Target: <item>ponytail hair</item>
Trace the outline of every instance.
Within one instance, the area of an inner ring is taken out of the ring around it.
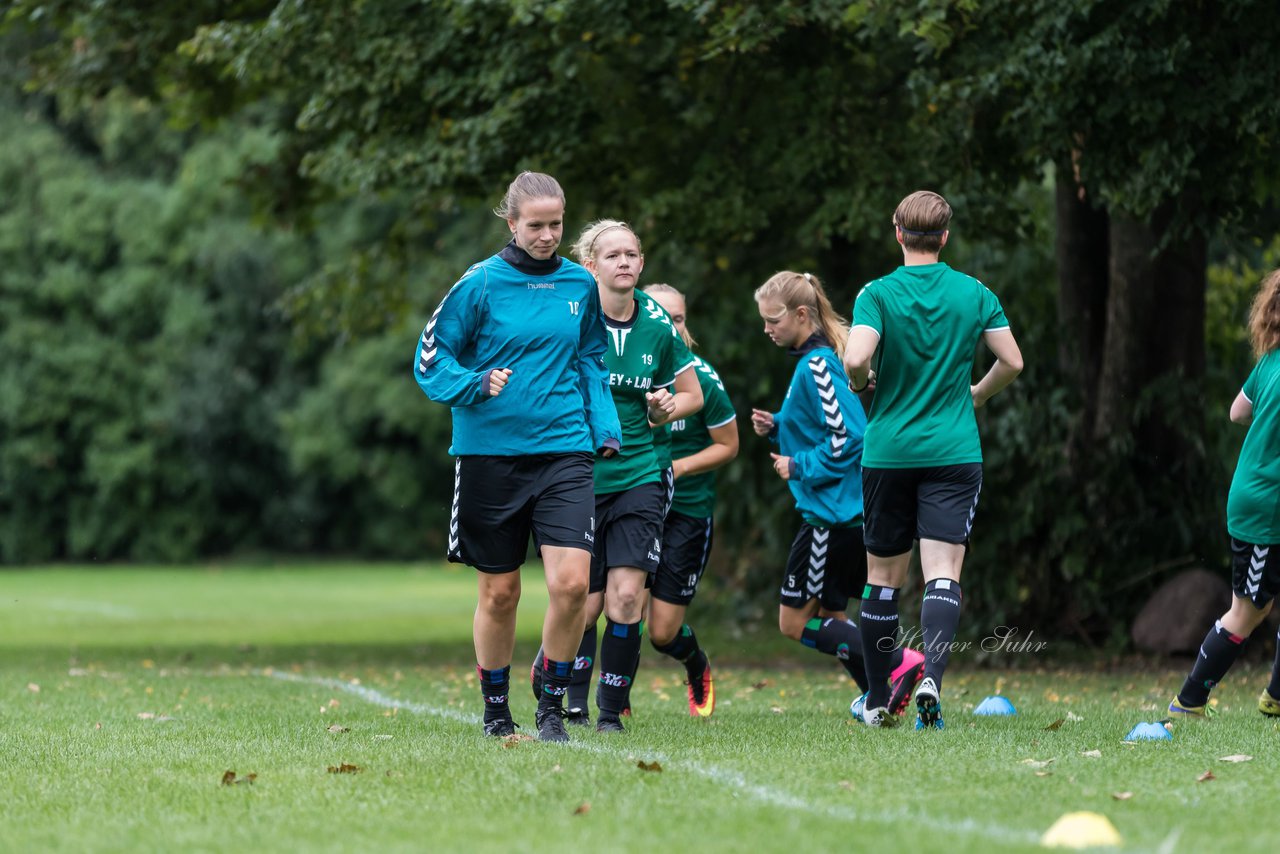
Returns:
[[[571,248],[571,252],[577,261],[582,264],[595,258],[596,244],[601,236],[608,230],[620,228],[626,230],[635,237],[637,248],[642,253],[640,238],[626,222],[610,219],[594,221],[585,228]]]
[[[555,178],[547,174],[528,171],[523,171],[510,183],[502,201],[499,206],[493,209],[494,214],[506,220],[519,219],[522,205],[528,201],[541,198],[555,198],[563,205],[565,201],[563,190]]]
[[[654,283],[641,288],[642,291],[649,294],[658,293],[672,294],[678,297],[683,301],[685,298],[683,293],[673,286],[663,283]],[[698,343],[689,332],[686,319],[685,328],[683,331],[677,330],[685,344],[690,350],[694,349]]]
[[[808,273],[780,271],[755,290],[754,297],[757,302],[768,300],[781,304],[791,312],[803,306],[809,308],[817,325],[838,355],[842,357],[848,340],[849,328],[848,322],[835,311],[818,277]]]
[[[1252,347],[1256,357],[1260,358],[1280,346],[1280,269],[1276,269],[1265,278],[1251,306],[1249,317],[1249,330]]]

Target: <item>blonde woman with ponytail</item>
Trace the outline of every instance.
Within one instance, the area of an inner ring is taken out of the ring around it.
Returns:
[[[1280,590],[1280,270],[1273,271],[1264,281],[1252,307],[1249,320],[1251,339],[1258,361],[1231,406],[1230,420],[1248,427],[1229,492],[1227,507],[1227,526],[1231,541],[1233,601],[1229,609],[1209,630],[1200,649],[1200,653],[1179,694],[1170,702],[1169,713],[1182,717],[1207,717],[1209,691],[1224,678],[1250,635],[1267,617]],[[1280,717],[1280,645],[1269,683],[1259,696],[1258,711],[1269,717]]]
[[[780,589],[779,628],[785,636],[838,659],[862,691],[850,710],[859,721],[868,688],[859,627],[846,617],[849,599],[859,597],[866,582],[866,554],[862,537],[863,513],[860,468],[866,417],[862,406],[850,388],[841,358],[849,333],[847,323],[835,312],[817,276],[785,270],[769,278],[754,294],[766,336],[798,360],[783,406],[776,412],[752,409],[753,431],[779,445],[772,455],[774,472],[788,484],[803,522],[793,542]],[[903,710],[922,671],[923,657],[915,650],[894,650],[892,709]]]

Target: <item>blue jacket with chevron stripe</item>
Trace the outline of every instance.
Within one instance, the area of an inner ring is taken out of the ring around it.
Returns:
[[[778,443],[781,454],[793,458],[792,474],[788,482],[798,510],[808,524],[820,527],[846,527],[862,524],[863,506],[861,472],[861,457],[866,418],[862,405],[848,386],[848,379],[840,358],[823,335],[816,333],[799,348],[788,351],[799,359],[781,410],[774,414],[776,429],[770,436]]]
[[[450,453],[507,456],[588,452],[620,445],[621,432],[604,362],[607,340],[597,287],[593,277],[578,264],[558,256],[539,262],[511,244],[498,254],[472,266],[445,295],[419,338],[413,364],[414,379],[430,399],[452,406],[453,429]],[[496,398],[488,394],[488,373],[503,368],[513,370],[509,382]]]

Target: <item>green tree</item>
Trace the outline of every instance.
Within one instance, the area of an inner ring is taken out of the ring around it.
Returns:
[[[886,218],[904,192],[926,185],[944,192],[959,210],[950,258],[993,283],[1025,330],[1031,368],[1021,390],[984,417],[998,485],[989,512],[1005,524],[974,545],[983,562],[1015,566],[1010,585],[990,598],[1049,611],[1033,594],[1065,583],[1082,593],[1078,611],[1100,611],[1108,572],[1198,551],[1217,529],[1200,518],[1205,484],[1221,485],[1224,467],[1207,449],[1222,446],[1200,417],[1205,369],[1206,272],[1214,246],[1272,237],[1277,178],[1271,131],[1277,125],[1275,36],[1280,20],[1263,0],[1221,6],[1200,0],[915,0],[905,3],[793,0],[772,4],[683,0],[439,0],[429,3],[190,3],[180,15],[156,16],[146,3],[17,0],[5,20],[40,36],[22,58],[28,85],[55,98],[53,114],[62,121],[121,87],[164,105],[189,127],[254,110],[275,142],[273,159],[247,164],[244,186],[267,214],[294,227],[321,224],[345,198],[382,194],[406,212],[290,291],[286,300],[331,332],[382,333],[427,289],[439,294],[457,275],[447,264],[419,264],[438,232],[417,222],[494,203],[497,189],[522,167],[550,170],[567,185],[572,223],[603,213],[633,220],[646,240],[650,270],[688,288],[698,329],[743,411],[781,389],[785,363],[764,360],[742,329],[755,327],[750,287],[781,266],[824,273],[840,305],[849,306],[857,285],[897,262]],[[738,542],[777,550],[782,510],[766,467],[750,462],[750,451],[726,477],[751,498],[725,508]],[[332,496],[359,485],[339,454],[315,482]],[[356,419],[328,431],[330,447],[367,441],[379,428]],[[325,365],[327,383],[352,382],[339,366]],[[294,411],[332,404],[319,389]],[[1055,189],[1046,208],[1043,181]]]

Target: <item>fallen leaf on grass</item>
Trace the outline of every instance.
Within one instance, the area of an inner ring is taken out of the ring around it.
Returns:
[[[1044,768],[1055,762],[1054,757],[1046,760],[1037,760],[1030,758],[1022,760],[1020,764],[1028,765],[1034,768]]]
[[[157,716],[153,713],[147,712],[142,712],[137,714],[138,719],[147,720],[153,719]]]
[[[222,775],[221,782],[222,785],[253,784],[257,777],[257,773],[250,773],[242,777],[237,777],[235,770],[228,770]]]
[[[533,736],[529,735],[517,733],[502,737],[503,748],[510,748],[518,746],[522,742],[535,740]]]
[[[1036,771],[1034,776],[1041,777],[1047,777],[1052,775],[1052,772],[1048,771]]]
[[[838,785],[843,789],[848,790],[853,790],[853,785],[850,781],[846,780],[841,780]]]
[[[785,710],[781,707],[777,706],[772,706],[771,711],[776,714],[783,714]]]
[[[1116,792],[1111,794],[1112,798],[1119,801],[1123,801],[1131,799],[1134,793],[1127,791],[1123,792]]]
[[[554,773],[558,773],[562,771],[561,765],[557,763],[553,766],[552,771]]]
[[[1198,777],[1197,778],[1197,782],[1205,782],[1215,780],[1216,776],[1210,771],[1208,770]]]
[[[34,693],[38,693],[42,690],[39,685],[35,683],[28,683],[27,688],[30,691]]]
[[[337,766],[328,766],[328,773],[337,774],[359,773],[364,769],[352,764],[342,763]]]
[[[752,690],[761,690],[767,687],[771,684],[768,680],[761,680],[761,681],[754,683],[750,686]]]
[[[335,724],[328,727],[327,731],[331,733],[344,733],[349,732],[349,728],[338,724]]]
[[[1083,721],[1085,719],[1083,717],[1074,713],[1075,712],[1068,711],[1067,715],[1066,720],[1073,722]]]
[[[660,772],[663,770],[661,765],[658,761],[650,762],[646,762],[642,760],[637,762],[637,766],[640,770],[648,772]]]
[[[1043,728],[1047,731],[1058,731],[1065,722],[1066,718],[1060,718]]]
[[[1083,751],[1080,755],[1091,758],[1101,758],[1102,754],[1101,754],[1100,750],[1094,749],[1095,750]]]
[[[590,811],[591,807],[590,802],[582,802],[573,812],[574,815],[585,815]]]
[[[1220,757],[1219,761],[1230,762],[1235,763],[1251,761],[1253,757],[1248,755],[1238,754]]]

